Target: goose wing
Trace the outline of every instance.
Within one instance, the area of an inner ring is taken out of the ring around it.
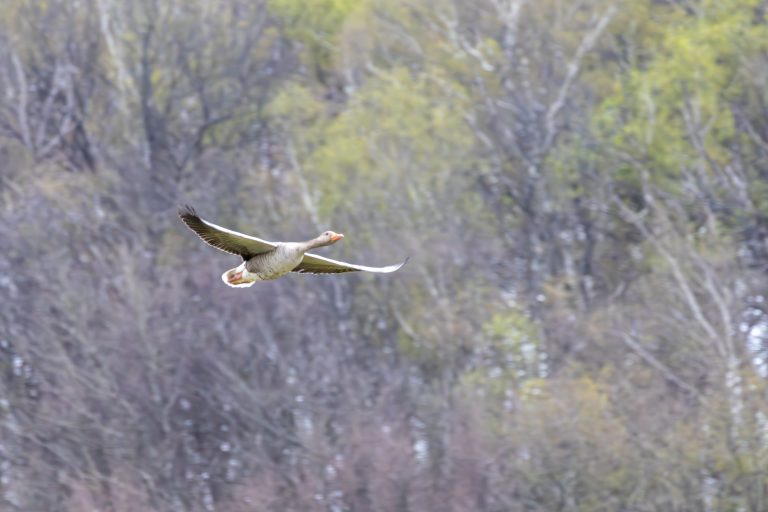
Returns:
[[[398,264],[382,267],[372,267],[352,264],[320,256],[310,253],[306,253],[303,258],[302,262],[291,271],[301,273],[313,273],[317,274],[324,273],[342,273],[347,272],[362,271],[378,273],[389,273],[397,270],[407,263],[408,259]]]
[[[264,240],[228,229],[209,222],[199,217],[193,208],[188,206],[178,212],[181,220],[206,243],[220,250],[240,256],[245,260],[262,253],[268,252],[276,248],[276,243]]]

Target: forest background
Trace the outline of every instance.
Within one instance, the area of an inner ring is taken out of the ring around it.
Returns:
[[[764,0],[3,0],[0,17],[0,509],[11,511],[606,511],[768,511],[768,33]],[[176,208],[187,201],[216,223],[269,239],[307,239],[328,228],[348,236],[323,254],[371,265],[391,264],[410,254],[412,262],[396,275],[291,276],[242,291],[224,287],[218,276],[238,261],[201,243],[176,217]]]

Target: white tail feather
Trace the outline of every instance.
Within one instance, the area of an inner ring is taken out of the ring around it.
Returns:
[[[243,288],[252,286],[255,282],[255,280],[233,284],[230,281],[230,275],[237,272],[244,270],[242,264],[241,266],[228,270],[221,275],[221,279],[227,286],[237,288]]]

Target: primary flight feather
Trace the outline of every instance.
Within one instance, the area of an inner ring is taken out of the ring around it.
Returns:
[[[222,274],[222,281],[232,287],[250,287],[257,281],[276,279],[290,272],[307,273],[339,273],[361,271],[380,273],[388,273],[396,271],[406,263],[407,259],[399,264],[383,267],[371,267],[352,264],[323,257],[307,252],[312,249],[330,245],[342,239],[345,235],[327,231],[315,238],[304,242],[273,242],[264,240],[228,229],[209,222],[199,217],[193,208],[187,206],[179,211],[180,219],[206,243],[220,250],[243,257],[243,263],[237,267],[229,270]]]

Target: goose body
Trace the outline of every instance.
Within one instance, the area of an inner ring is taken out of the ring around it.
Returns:
[[[352,264],[323,257],[307,252],[312,249],[332,244],[342,239],[343,235],[328,230],[315,238],[304,242],[270,242],[222,227],[202,219],[191,207],[187,207],[179,212],[182,221],[206,243],[220,250],[241,256],[244,260],[240,265],[223,273],[222,281],[230,287],[248,287],[259,281],[276,279],[290,272],[307,273],[339,273],[361,271],[380,273],[394,272],[404,265],[407,260],[399,264],[385,267],[371,267]]]

